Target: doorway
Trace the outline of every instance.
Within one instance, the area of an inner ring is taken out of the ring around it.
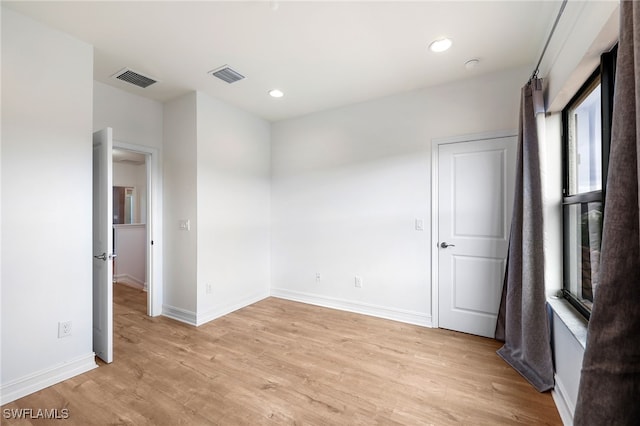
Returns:
[[[113,283],[129,286],[147,293],[147,250],[146,237],[148,228],[146,211],[148,202],[147,191],[147,155],[132,151],[113,147],[112,154],[112,172],[113,205],[112,214],[114,251],[116,255],[113,262]]]
[[[434,326],[493,338],[499,306],[508,247],[515,177],[515,166],[517,150],[517,137],[508,132],[452,138],[434,141],[432,149],[432,212],[433,216],[432,249],[432,305]]]
[[[147,229],[144,243],[147,247],[146,254],[146,279],[148,284],[147,307],[147,314],[151,316],[161,315],[162,308],[162,193],[159,152],[153,148],[138,146],[112,140],[112,128],[107,128],[93,133],[93,294],[93,349],[97,356],[107,363],[113,361],[113,261],[114,256],[113,245],[113,195],[112,172],[113,147],[140,153],[145,156],[146,178],[146,217]]]
[[[144,187],[139,187],[130,192],[132,196],[129,203],[138,204],[138,209],[134,209],[128,214],[146,225],[142,243],[145,249],[144,258],[144,275],[146,280],[147,300],[147,315],[156,317],[162,313],[162,185],[160,170],[159,150],[155,148],[127,143],[114,139],[113,144],[114,155],[119,155],[122,160],[132,166],[138,166],[143,165],[142,177],[137,178],[138,183],[144,181]],[[132,223],[132,231],[128,237],[136,239],[139,231]],[[117,268],[114,275],[119,279],[118,272]],[[133,188],[124,184],[126,197],[126,188]],[[116,184],[115,179],[113,186],[122,186]]]

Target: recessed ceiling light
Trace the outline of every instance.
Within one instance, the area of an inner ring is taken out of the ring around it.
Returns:
[[[429,49],[433,52],[443,52],[447,50],[451,47],[452,43],[452,40],[447,38],[442,38],[432,42],[429,46]]]
[[[277,89],[273,89],[268,92],[270,96],[276,98],[280,98],[284,96],[284,94],[281,90]]]

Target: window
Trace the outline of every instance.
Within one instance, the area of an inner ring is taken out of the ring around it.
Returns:
[[[600,253],[610,138],[611,134],[611,116],[613,104],[613,82],[615,71],[616,47],[612,51],[602,55],[600,68],[591,76],[563,111],[564,167],[563,208],[564,242],[564,277],[563,292],[565,297],[587,318],[589,318],[599,278]]]

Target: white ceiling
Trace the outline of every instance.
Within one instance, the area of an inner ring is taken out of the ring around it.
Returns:
[[[349,2],[238,1],[224,2],[141,1],[137,2],[2,2],[9,7],[87,42],[95,47],[94,79],[137,94],[163,102],[190,91],[200,91],[269,120],[274,121],[460,79],[474,75],[524,65],[535,65],[560,6],[560,1],[456,1],[406,2],[391,1]],[[159,83],[144,89],[110,78],[113,74],[126,67],[158,79]],[[248,78],[230,85],[210,76],[207,72],[226,63]],[[454,44],[448,52],[436,54],[427,50],[428,43],[442,36],[450,37]],[[273,88],[281,88],[286,96],[274,100],[266,93]],[[465,70],[464,63],[473,57],[481,61],[473,71]]]

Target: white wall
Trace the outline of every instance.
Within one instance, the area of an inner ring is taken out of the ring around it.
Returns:
[[[114,279],[120,283],[124,283],[142,289],[147,289],[146,274],[146,225],[142,224],[124,224],[120,225],[114,225],[115,237],[115,252],[117,255],[114,266]]]
[[[2,7],[2,221],[1,356],[2,362],[0,394],[4,403],[95,367],[92,345],[92,211],[92,130],[93,52],[91,46]],[[72,335],[61,339],[57,337],[59,321],[72,321]]]
[[[197,169],[196,94],[193,92],[164,104],[164,135],[163,150],[164,190],[164,286],[163,313],[191,323],[195,322],[197,293],[197,229]],[[184,220],[190,220],[190,230],[180,230],[179,223]]]
[[[562,218],[562,145],[560,137],[562,123],[560,112],[542,118],[542,129],[539,129],[541,167],[542,171],[544,236],[545,270],[545,284],[547,297],[555,296],[562,289],[563,275],[563,267],[562,263],[563,255],[562,237],[563,233]]]
[[[547,110],[553,112],[561,111],[586,80],[599,65],[601,53],[610,49],[617,39],[619,30],[619,1],[576,1],[568,2],[540,66],[540,74],[546,81],[546,100]]]
[[[94,120],[93,127],[95,131],[108,127],[113,127],[113,140],[161,149],[163,140],[163,105],[159,102],[129,93],[94,80]]]
[[[201,93],[197,93],[197,201],[198,235],[197,241],[198,323],[202,323],[268,296],[270,277],[270,123]]]
[[[517,128],[520,87],[526,82],[530,69],[520,68],[421,90],[275,123],[272,130],[272,294],[279,296],[427,325],[431,324],[430,233],[431,139]],[[415,218],[425,219],[425,231],[415,231]],[[354,275],[363,277],[363,288],[354,288]],[[320,283],[316,279],[316,272],[321,274]]]
[[[268,296],[270,274],[269,211],[270,144],[269,123],[200,93],[194,92],[165,104],[164,112],[165,218],[165,242],[166,246],[164,314],[192,324],[200,324]],[[179,223],[186,220],[190,221],[190,230],[179,230]]]
[[[113,186],[130,187],[135,188],[134,201],[134,223],[146,223],[147,213],[146,209],[147,175],[146,164],[134,164],[114,162],[112,167],[113,173]]]

